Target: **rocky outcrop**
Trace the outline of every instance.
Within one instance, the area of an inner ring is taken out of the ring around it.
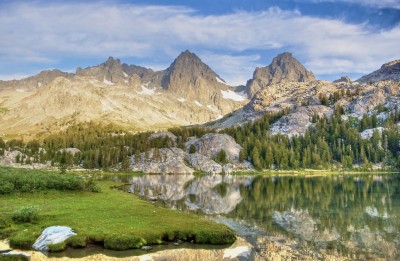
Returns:
[[[332,82],[335,83],[351,83],[352,81],[349,76],[342,76],[341,78],[334,81]]]
[[[70,237],[76,235],[76,234],[71,228],[63,226],[52,226],[46,228],[32,246],[32,248],[38,251],[47,251],[48,247],[48,245],[53,244],[57,244],[63,242],[69,238]]]
[[[369,74],[364,76],[357,80],[359,82],[364,82],[362,83],[371,82],[376,82],[386,80],[384,81],[391,80],[400,80],[400,60],[395,60],[390,62],[389,62],[382,65],[381,68]]]
[[[321,105],[312,105],[314,106],[301,107],[298,109],[287,115],[282,117],[277,121],[270,126],[271,134],[278,134],[278,133],[290,136],[301,135],[305,133],[308,128],[312,125],[312,117],[317,114],[321,119],[324,115],[328,118],[333,114],[333,110],[331,108]]]
[[[261,90],[267,87],[278,83],[299,82],[307,82],[314,81],[315,77],[311,71],[307,71],[305,67],[295,58],[293,57],[291,53],[286,52],[279,55],[273,59],[272,63],[268,66],[260,68],[256,68],[252,79],[247,82],[246,86],[249,97],[251,97],[256,93]]]
[[[241,149],[241,146],[235,142],[235,140],[230,136],[226,134],[217,134],[211,133],[205,135],[200,138],[193,139],[189,140],[186,144],[186,150],[189,151],[191,145],[194,145],[197,153],[201,154],[210,158],[215,158],[220,151],[223,150],[225,151],[227,160],[230,161],[238,161],[239,153]]]
[[[150,141],[152,139],[163,138],[170,139],[175,145],[177,141],[177,136],[176,136],[172,133],[167,131],[165,132],[160,132],[152,133],[149,137]]]
[[[72,155],[73,156],[78,153],[82,153],[81,152],[79,149],[75,148],[67,148],[59,150],[60,153],[64,152]]]
[[[238,158],[241,146],[237,144],[233,138],[225,134],[216,134],[212,133],[204,135],[200,138],[194,138],[186,143],[186,152],[179,148],[171,148],[151,149],[147,152],[140,154],[137,160],[134,155],[131,158],[131,169],[138,171],[142,171],[145,173],[160,173],[165,174],[170,173],[193,174],[193,169],[211,174],[219,174],[223,173],[228,174],[238,168],[243,169],[253,168],[248,162],[239,163]],[[218,163],[213,160],[222,149],[226,152],[226,156],[227,164],[222,164]],[[166,132],[156,133],[154,137],[170,137],[171,133]],[[196,147],[196,153],[189,153],[191,144]]]
[[[186,153],[182,149],[176,148],[163,148],[161,149],[152,149],[149,151],[141,154],[139,159],[134,157],[136,156],[132,156],[131,161],[131,166],[132,170],[137,171],[141,171],[145,173],[154,173],[167,174],[171,173],[176,174],[193,174],[193,169],[185,165],[185,161]]]

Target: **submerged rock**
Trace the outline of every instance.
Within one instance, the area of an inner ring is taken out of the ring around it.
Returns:
[[[76,234],[72,229],[72,228],[64,226],[53,226],[46,228],[32,246],[33,249],[40,251],[47,251],[48,249],[48,245],[52,244],[56,244],[60,243],[64,241],[70,237],[76,235]]]

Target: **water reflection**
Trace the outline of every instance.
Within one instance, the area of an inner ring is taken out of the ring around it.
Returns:
[[[369,257],[377,256],[391,258],[400,258],[396,250],[400,245],[400,238],[399,234],[400,222],[398,218],[400,211],[400,175],[392,175],[328,176],[324,177],[247,177],[226,175],[222,176],[218,175],[197,177],[192,175],[146,175],[131,178],[129,190],[150,200],[158,200],[158,204],[185,211],[194,211],[206,214],[220,214],[233,220],[244,221],[250,225],[261,227],[270,235],[283,235],[289,238],[293,238],[316,248],[333,249],[346,255],[354,252]]]

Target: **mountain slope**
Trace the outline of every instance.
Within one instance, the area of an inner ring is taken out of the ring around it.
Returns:
[[[4,134],[45,133],[59,130],[67,126],[81,122],[92,121],[103,123],[114,123],[125,127],[133,131],[139,131],[165,129],[171,127],[204,123],[219,118],[228,113],[243,106],[247,100],[235,92],[233,87],[217,82],[217,75],[194,54],[187,51],[180,55],[168,69],[156,72],[139,66],[123,64],[117,59],[111,57],[104,63],[83,69],[78,68],[76,75],[59,73],[59,77],[38,88],[33,88],[20,90],[20,84],[26,83],[27,79],[13,82],[3,82],[4,88],[0,92],[0,132]]]

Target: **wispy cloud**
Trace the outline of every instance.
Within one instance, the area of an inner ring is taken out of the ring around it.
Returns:
[[[153,6],[101,3],[84,3],[44,4],[40,2],[24,3],[1,5],[0,13],[0,69],[18,61],[22,63],[43,63],[48,69],[48,63],[62,62],[69,59],[106,57],[110,55],[122,58],[137,58],[144,61],[148,57],[160,57],[160,64],[166,64],[165,60],[172,60],[181,51],[187,49],[199,51],[200,58],[209,63],[214,70],[229,82],[242,85],[250,77],[255,65],[270,63],[258,55],[243,55],[249,50],[262,53],[270,50],[285,49],[300,57],[303,62],[318,75],[343,72],[368,72],[378,67],[383,63],[397,58],[400,53],[400,26],[386,30],[372,31],[367,24],[350,24],[343,21],[306,16],[296,11],[284,11],[278,8],[273,8],[258,12],[248,12],[240,11],[228,14],[204,16],[189,8],[169,6]]]
[[[400,9],[400,2],[397,0],[297,0],[297,2],[311,2],[315,3],[326,2],[335,3],[339,2],[344,3],[355,4],[367,6],[383,8],[389,8]]]

